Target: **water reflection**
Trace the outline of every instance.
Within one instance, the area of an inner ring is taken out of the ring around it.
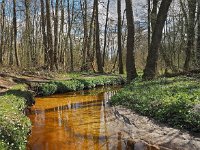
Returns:
[[[29,138],[27,149],[36,150],[80,150],[85,149],[90,150],[90,149],[94,150],[105,149],[105,150],[112,149],[116,149],[120,150],[125,148],[125,143],[122,139],[122,136],[120,132],[116,132],[115,127],[109,125],[113,119],[108,112],[108,101],[111,96],[115,94],[119,87],[114,87],[111,89],[101,89],[88,91],[84,91],[59,95],[54,95],[49,97],[41,98],[36,98],[36,105],[32,108],[32,112],[29,116],[33,124],[32,133]]]

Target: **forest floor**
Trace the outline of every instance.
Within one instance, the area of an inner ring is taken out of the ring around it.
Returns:
[[[82,73],[76,72],[72,73],[58,72],[53,72],[45,70],[46,71],[40,70],[41,71],[31,70],[24,70],[13,68],[0,68],[1,69],[0,74],[0,93],[4,92],[15,86],[19,84],[41,83],[47,83],[53,81],[63,81],[70,80],[76,78],[81,78],[79,79],[88,78],[102,76],[101,74],[89,73]],[[107,75],[110,76],[112,75]],[[106,74],[105,75],[106,77]]]

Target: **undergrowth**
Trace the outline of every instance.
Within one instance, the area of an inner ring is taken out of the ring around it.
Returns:
[[[38,95],[43,96],[51,95],[55,93],[62,93],[66,92],[75,91],[94,88],[99,86],[116,85],[122,84],[125,83],[125,79],[123,77],[117,76],[97,76],[99,77],[82,78],[75,78],[71,80],[59,81],[52,81],[49,83],[39,84],[37,87]]]
[[[200,112],[196,111],[195,108],[200,102],[200,86],[199,81],[193,78],[183,77],[177,77],[175,78],[161,78],[156,80],[150,81],[143,81],[140,79],[138,79],[123,89],[118,93],[114,96],[113,96],[111,100],[111,104],[116,105],[122,105],[140,113],[141,114],[155,119],[161,122],[169,124],[171,126],[196,132],[200,132]]]
[[[20,89],[26,89],[20,85],[18,88],[16,87],[11,90],[7,91],[7,92],[0,96],[0,150],[25,150],[26,148],[26,141],[29,130],[30,132],[31,123],[30,121],[23,112],[28,105],[31,105],[34,101],[32,95],[32,93],[28,91],[22,90]]]

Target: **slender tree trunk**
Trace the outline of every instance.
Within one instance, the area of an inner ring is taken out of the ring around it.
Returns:
[[[30,0],[26,0],[24,1],[25,3],[25,14],[26,18],[25,21],[26,19],[26,24],[25,37],[25,41],[26,53],[27,67],[30,67],[31,63],[30,65],[31,61],[29,60],[31,60],[30,51],[34,50],[32,49],[31,48],[31,36],[30,38],[31,34],[30,36],[31,32],[31,28],[30,15]]]
[[[128,82],[130,82],[137,77],[137,74],[135,65],[135,61],[134,46],[135,31],[133,14],[132,5],[132,0],[125,0],[126,4],[126,11],[127,23],[128,29],[127,44],[127,48],[126,63],[127,79]]]
[[[64,28],[65,14],[64,3],[65,5],[65,0],[61,0],[61,17],[60,32],[60,36],[59,34],[60,38],[60,46],[59,50],[60,48],[59,55],[59,61],[62,65],[63,70],[66,66],[65,65],[65,56],[66,52],[65,54],[64,38]]]
[[[162,0],[158,15],[157,16],[155,29],[154,27],[153,31],[151,45],[149,51],[147,59],[147,63],[145,68],[144,71],[143,79],[151,79],[155,78],[157,70],[157,65],[159,52],[159,48],[161,43],[162,36],[162,32],[165,24],[165,22],[167,18],[168,11],[171,4],[172,0]]]
[[[88,36],[88,28],[87,23],[88,25],[87,20],[88,20],[87,17],[88,13],[87,15],[87,0],[84,0],[83,5],[81,0],[80,1],[82,13],[84,32],[83,47],[83,57],[81,70],[83,71],[87,71],[88,70],[86,61],[87,59],[87,54],[86,56],[87,52]]]
[[[105,57],[106,51],[107,39],[107,35],[108,21],[109,18],[108,17],[109,14],[110,0],[108,0],[107,5],[106,16],[106,20],[104,32],[104,40],[103,53],[103,60],[102,64],[103,62],[103,68],[105,65]]]
[[[99,4],[98,0],[94,0],[95,8],[95,20],[96,24],[95,22],[96,28],[96,55],[97,63],[98,71],[99,73],[103,73],[102,57],[101,55],[100,46],[100,40],[99,33],[100,35],[99,30],[99,19],[98,14],[99,16],[98,11],[98,2]]]
[[[17,49],[17,25],[16,10],[16,0],[13,0],[13,21],[14,35],[14,47],[15,55],[16,65],[19,66],[18,52]]]
[[[197,36],[197,49],[196,54],[197,52],[197,59],[196,57],[197,61],[198,68],[200,68],[200,1],[198,1],[198,13],[197,17],[198,21],[198,27],[197,25],[198,30],[197,33],[198,31]]]
[[[14,64],[14,62],[13,58],[14,60],[13,56],[14,58],[13,53],[13,28],[11,28],[10,31],[10,40],[9,45],[10,43],[9,48],[10,48],[9,59],[9,64],[10,66]]]
[[[147,0],[148,6],[148,50],[149,50],[151,42],[151,0]]]
[[[6,1],[2,0],[1,8],[2,14],[1,12],[2,17],[1,24],[1,29],[0,42],[1,42],[0,45],[0,65],[3,65],[3,53],[4,39],[4,33],[5,19],[5,2]]]
[[[91,19],[90,24],[90,28],[88,40],[87,47],[87,57],[86,62],[87,66],[87,70],[91,70],[92,69],[94,70],[92,66],[92,62],[93,64],[94,57],[93,53],[94,51],[91,52],[91,46],[92,44],[90,43],[93,43],[93,47],[94,47],[95,43],[95,36],[93,38],[93,42],[92,42],[92,35],[94,35],[93,33],[94,29],[94,22],[95,10],[95,6],[93,3],[93,10]]]
[[[50,65],[50,69],[51,71],[54,70],[54,57],[53,53],[54,55],[53,44],[52,33],[51,22],[51,18],[50,11],[51,13],[50,8],[50,1],[48,0],[46,0],[46,12],[47,28],[47,36],[48,48],[50,60],[50,64],[48,65]]]
[[[54,21],[54,63],[57,70],[58,70],[58,14],[59,0],[56,0],[55,12]]]
[[[119,65],[118,63],[119,69],[119,74],[124,74],[123,66],[123,62],[122,57],[123,56],[122,51],[122,26],[121,11],[121,0],[117,0],[117,5],[118,19],[118,46],[119,60]]]
[[[41,4],[41,23],[42,29],[43,41],[44,55],[44,63],[47,67],[50,62],[48,48],[47,42],[46,27],[45,13],[44,6],[44,1],[42,0],[40,0]]]
[[[73,2],[72,7],[72,11],[70,11],[70,0],[67,1],[68,5],[67,3],[68,18],[68,36],[67,34],[69,41],[70,56],[71,59],[70,64],[70,71],[73,72],[74,70],[74,60],[73,47],[73,43],[71,35],[72,24],[74,15],[74,0],[73,0],[72,4]]]
[[[184,70],[187,71],[189,70],[190,66],[191,59],[192,53],[192,51],[194,47],[195,31],[195,20],[196,6],[196,2],[198,1],[194,0],[188,0],[189,15],[188,20],[189,18],[188,22],[187,35],[187,44],[185,54],[186,52],[186,57],[184,66]]]

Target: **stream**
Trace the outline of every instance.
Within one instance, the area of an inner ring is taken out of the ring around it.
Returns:
[[[89,90],[74,92],[70,92],[63,94],[59,94],[46,97],[40,97],[36,98],[36,104],[31,108],[31,112],[28,116],[32,123],[32,131],[28,139],[27,150],[200,150],[200,137],[194,137],[187,132],[178,130],[159,123],[147,117],[139,115],[139,114],[129,109],[120,106],[112,107],[108,106],[109,99],[122,87],[116,86],[113,87],[105,87]]]
[[[116,128],[109,123],[115,119],[112,114],[110,114],[109,108],[107,103],[111,96],[115,94],[115,92],[121,88],[117,86],[110,88],[110,87],[84,91],[76,92],[72,92],[64,94],[54,95],[47,97],[42,97],[36,98],[36,105],[32,107],[31,112],[32,113],[28,116],[31,120],[32,124],[32,132],[28,140],[27,149],[30,150],[68,150],[93,149],[97,150],[102,149],[119,149],[117,150],[125,149],[125,144],[122,139],[121,131],[116,131]]]

